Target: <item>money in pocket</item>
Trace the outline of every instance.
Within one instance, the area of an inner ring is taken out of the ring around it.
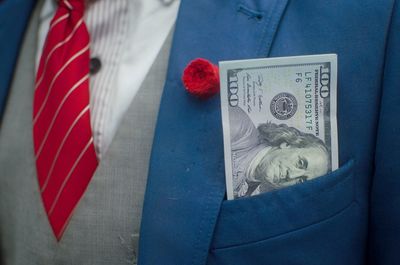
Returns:
[[[222,120],[223,124],[226,182],[228,199],[250,196],[303,182],[324,175],[338,167],[338,154],[336,106],[337,72],[337,56],[333,54],[321,55],[288,57],[220,62],[221,98]]]

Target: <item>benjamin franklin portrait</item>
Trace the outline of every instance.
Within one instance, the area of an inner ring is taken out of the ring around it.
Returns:
[[[257,128],[248,117],[241,108],[230,108],[232,161],[234,197],[250,196],[299,183],[324,175],[330,170],[330,156],[327,148],[323,141],[311,134],[307,134],[285,124],[277,124],[270,122],[260,124]]]

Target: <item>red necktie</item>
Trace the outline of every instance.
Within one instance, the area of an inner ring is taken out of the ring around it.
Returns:
[[[89,98],[89,34],[83,20],[84,8],[84,0],[60,0],[58,9],[51,23],[41,57],[39,68],[37,73],[34,99],[33,122],[34,147],[36,159],[37,174],[43,202],[48,218],[57,240],[60,240],[76,206],[83,195],[97,167],[98,163],[94,147],[90,121]]]

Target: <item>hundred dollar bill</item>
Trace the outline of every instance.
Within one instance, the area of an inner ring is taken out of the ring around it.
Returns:
[[[320,55],[274,58],[220,62],[221,97],[227,194],[228,199],[255,195],[265,192],[307,181],[324,175],[338,167],[338,148],[336,110],[337,88],[337,56],[334,54]]]

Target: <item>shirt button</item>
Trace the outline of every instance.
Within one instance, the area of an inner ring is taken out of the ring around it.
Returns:
[[[100,70],[102,65],[101,64],[101,60],[99,58],[95,57],[90,59],[90,74],[94,75],[95,74],[99,72]]]

